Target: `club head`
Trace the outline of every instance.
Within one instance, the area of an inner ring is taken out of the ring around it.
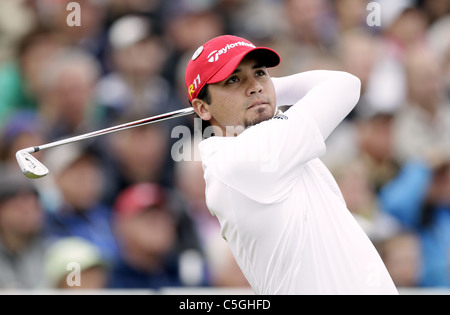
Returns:
[[[49,170],[40,162],[35,158],[25,149],[24,150],[20,150],[16,152],[16,159],[18,163],[21,170],[26,177],[33,179],[39,178],[44,176],[48,174]]]

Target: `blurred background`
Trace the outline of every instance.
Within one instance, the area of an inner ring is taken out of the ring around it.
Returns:
[[[175,119],[41,152],[34,155],[50,169],[49,176],[31,181],[22,175],[15,160],[15,152],[20,149],[189,106],[184,80],[184,70],[194,51],[207,40],[222,34],[234,34],[279,51],[282,61],[278,67],[270,70],[271,76],[282,76],[315,69],[342,70],[358,76],[363,82],[360,102],[327,141],[328,150],[322,161],[331,169],[341,188],[349,209],[375,244],[395,283],[400,289],[449,289],[450,280],[450,0],[250,0],[79,0],[80,26],[68,26],[68,21],[76,21],[73,9],[67,10],[67,0],[1,0],[0,5],[0,290],[91,289],[160,292],[169,289],[231,289],[235,292],[252,292],[220,234],[219,224],[206,208],[201,161],[174,162],[170,150],[178,139],[171,137],[171,130],[178,125],[186,126],[193,132],[193,117]]]

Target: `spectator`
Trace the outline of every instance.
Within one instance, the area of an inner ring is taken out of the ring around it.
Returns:
[[[380,210],[378,199],[378,194],[381,188],[397,176],[400,166],[394,156],[393,137],[392,127],[394,117],[392,113],[379,112],[368,116],[360,117],[349,123],[350,127],[339,130],[338,139],[332,138],[333,143],[332,150],[337,152],[329,152],[326,156],[325,162],[330,165],[332,172],[336,179],[349,209],[369,236],[374,241],[388,237],[400,230],[399,224],[388,214]]]
[[[372,115],[374,111],[395,112],[402,108],[407,100],[407,80],[405,72],[404,60],[411,48],[424,45],[426,36],[426,20],[422,12],[413,7],[410,0],[398,1],[384,1],[379,0],[382,10],[381,19],[382,31],[376,38],[376,49],[378,54],[370,80],[363,96],[366,103],[364,108],[360,108],[362,113]]]
[[[418,161],[412,161],[405,164],[397,177],[381,189],[380,196],[380,204],[382,209],[396,218],[404,227],[413,231],[419,235],[419,239],[421,251],[421,268],[419,273],[418,286],[443,286],[448,287],[450,283],[450,262],[448,254],[450,242],[450,163],[445,160],[434,165]]]
[[[53,196],[60,196],[59,202],[53,197],[53,204],[48,207],[46,232],[51,239],[70,236],[75,236],[83,238],[91,242],[99,248],[105,261],[112,261],[116,259],[118,250],[111,226],[111,208],[102,203],[102,192],[105,179],[102,172],[101,161],[93,149],[78,143],[74,143],[69,146],[55,148],[48,152],[45,162],[51,169],[55,184]]]
[[[85,239],[77,237],[64,237],[51,244],[46,253],[45,260],[45,270],[47,282],[47,287],[55,289],[106,289],[108,272],[108,266],[103,259],[100,250],[94,245]]]
[[[143,118],[152,114],[165,112],[179,108],[172,88],[169,84],[161,75],[162,68],[166,59],[167,52],[162,40],[155,33],[149,19],[136,15],[126,15],[113,22],[109,31],[109,43],[112,65],[111,72],[101,79],[97,88],[98,101],[105,109],[107,122],[112,122],[125,114]]]
[[[100,69],[106,71],[105,54],[107,40],[106,31],[106,24],[107,2],[103,1],[89,0],[84,0],[80,2],[79,19],[79,25],[69,25],[68,20],[73,22],[73,15],[70,13],[76,13],[72,7],[67,5],[71,2],[75,2],[70,0],[50,1],[41,0],[34,4],[34,8],[39,18],[40,23],[53,30],[63,39],[66,45],[72,48],[82,50],[94,57],[100,65]]]
[[[241,287],[241,286],[250,287],[237,264],[227,244],[223,239],[217,219],[213,217],[206,206],[205,195],[205,185],[201,161],[194,159],[200,156],[196,146],[192,143],[191,150],[191,156],[192,160],[183,160],[176,163],[174,184],[181,196],[182,203],[185,205],[186,211],[195,226],[195,230],[198,235],[202,249],[205,254],[205,262],[210,279],[211,285],[218,286]]]
[[[442,72],[444,88],[447,99],[450,99],[450,39],[447,35],[450,31],[450,14],[448,14],[443,17],[439,19],[434,23],[429,28],[427,32],[427,42],[430,48],[438,59],[439,63],[439,67]]]
[[[231,0],[232,1],[221,0],[217,5],[215,9],[222,17],[225,22],[226,33],[237,34],[246,34],[246,37],[258,46],[263,45],[270,45],[262,42],[273,39],[277,36],[282,29],[282,26],[278,18],[282,13],[283,9],[278,1],[270,0],[255,1]]]
[[[328,1],[320,0],[288,0],[282,2],[284,30],[277,39],[278,44],[273,47],[284,57],[284,61],[280,65],[283,74],[291,74],[303,71],[310,60],[322,55],[327,56],[334,45],[336,38],[336,25],[330,14],[330,8]]]
[[[349,210],[372,241],[376,242],[391,236],[400,230],[400,225],[395,219],[385,212],[381,211],[375,186],[369,173],[371,169],[367,167],[362,159],[355,159],[350,161],[344,167],[337,167],[333,169],[333,173],[340,188],[344,199]]]
[[[176,250],[178,239],[176,217],[170,208],[168,196],[161,186],[148,182],[130,186],[120,193],[115,204],[114,226],[120,249],[120,260],[112,267],[110,282],[110,288],[144,288],[157,289],[163,287],[183,286],[184,280],[180,271],[184,269],[180,264],[182,255]],[[191,272],[190,276],[198,279],[189,278],[189,284],[201,284],[203,280],[203,269],[199,261],[187,260],[192,264],[189,268]]]
[[[164,75],[173,86],[177,84],[176,72],[181,62],[187,58],[191,58],[197,48],[209,39],[222,34],[226,31],[224,18],[213,7],[207,8],[209,4],[205,2],[199,2],[183,0],[176,0],[166,11],[163,26],[165,30],[164,36],[170,50],[168,52],[168,59],[164,71]],[[183,94],[180,99],[185,99]]]
[[[15,156],[15,154],[18,150],[40,144],[45,143],[44,138],[43,128],[35,110],[20,110],[11,115],[8,121],[0,132],[0,163],[6,165],[11,165],[16,168],[17,162]],[[43,158],[43,152],[37,152],[35,155],[38,160]]]
[[[0,126],[6,123],[9,117],[15,110],[26,109],[37,110],[37,94],[40,82],[39,74],[43,71],[47,70],[45,61],[51,59],[54,54],[62,47],[62,43],[54,31],[39,27],[22,38],[17,47],[17,53],[15,58],[11,58],[5,63],[0,65],[0,95]]]
[[[424,0],[419,0],[417,1],[418,5],[418,8],[422,11],[423,11],[427,18],[429,25],[431,25],[438,21],[440,19],[446,16],[450,13],[450,2],[446,1]]]
[[[430,50],[426,48],[420,47],[410,51],[405,62],[408,86],[408,102],[404,107],[396,116],[394,123],[394,143],[395,153],[398,160],[403,163],[415,158],[426,159],[437,152],[450,159],[450,106],[449,101],[445,97],[442,74],[438,62],[434,57]]]
[[[425,40],[427,25],[427,20],[422,10],[419,10],[410,4],[407,4],[392,17],[390,22],[385,28],[383,36],[386,46],[386,48],[391,56],[399,61],[403,59],[405,55],[410,49],[424,44]]]
[[[333,40],[335,34],[333,29],[326,28],[332,23],[328,15],[330,8],[326,1],[296,0],[289,0],[284,3],[285,9],[285,13],[289,24],[292,37],[297,43],[302,43],[306,46],[308,46],[318,50],[327,49]],[[319,23],[320,21],[324,23]]]
[[[336,14],[337,21],[339,32],[342,34],[348,31],[361,28],[365,28],[368,30],[373,30],[373,28],[369,28],[366,22],[367,15],[368,13],[367,8],[368,0],[337,0],[332,2],[334,6],[333,10]]]
[[[204,246],[205,246],[212,237],[219,234],[220,228],[215,218],[210,213],[207,207],[204,193],[205,189],[205,185],[203,177],[203,171],[201,161],[191,159],[193,160],[183,160],[176,163],[175,178],[174,182],[176,187],[180,194],[189,215],[193,220],[196,226],[196,229]],[[198,151],[194,144],[190,148],[194,151]]]
[[[121,190],[130,185],[143,181],[148,181],[157,182],[164,185],[172,185],[173,160],[170,157],[169,142],[170,130],[165,122],[138,128],[131,129],[106,137],[107,143],[104,145],[110,148],[111,167],[107,172],[115,185],[109,193],[108,196],[116,196]],[[139,118],[135,116],[126,115],[113,124],[118,124],[134,120]]]
[[[400,168],[399,164],[394,155],[394,138],[393,131],[394,115],[391,113],[386,113],[380,112],[370,117],[362,118],[357,121],[357,129],[358,137],[357,144],[360,150],[359,157],[368,173],[369,180],[373,186],[374,192],[378,193],[381,187],[396,176]]]
[[[353,28],[340,35],[340,40],[336,47],[336,56],[342,68],[337,70],[347,71],[361,79],[361,97],[356,107],[349,117],[350,118],[366,117],[375,115],[379,112],[392,113],[398,110],[405,100],[404,74],[401,63],[388,54],[383,48],[384,42],[381,38],[362,28]]]
[[[366,93],[372,83],[373,76],[380,61],[380,53],[378,49],[378,43],[376,38],[368,32],[361,29],[351,29],[341,35],[339,44],[337,46],[337,56],[343,71],[346,71],[358,77],[361,81],[361,91],[362,97],[349,118],[353,118],[355,110],[359,115],[373,111],[374,111],[373,106],[367,98],[367,94]]]
[[[45,125],[48,139],[53,140],[66,136],[91,131],[101,120],[101,113],[99,113],[99,108],[95,101],[95,85],[99,77],[100,71],[99,65],[93,57],[82,50],[78,50],[74,48],[62,51],[46,64],[40,74],[41,86],[39,93],[38,104],[39,112]]]
[[[44,226],[44,212],[39,200],[38,193],[32,182],[27,179],[16,169],[2,168],[0,180],[0,288],[5,289],[33,289],[42,288],[45,282],[44,265],[44,258],[46,247],[42,234]]]
[[[166,7],[173,6],[172,1],[169,5],[167,1],[159,0],[154,0],[150,1],[146,0],[108,0],[108,10],[109,8],[108,16],[110,19],[115,20],[120,17],[132,13],[137,13],[141,15],[144,15],[153,19],[158,19],[158,24],[162,23],[159,21],[162,17],[162,12]]]
[[[37,16],[30,8],[28,3],[24,1],[2,1],[0,4],[0,32],[2,35],[0,42],[0,64],[14,56],[16,46],[23,36],[25,36],[30,30],[36,26]]]
[[[344,168],[338,168],[332,172],[336,179],[348,208],[359,221],[365,220],[370,221],[377,214],[378,208],[376,198],[375,190],[372,183],[369,178],[368,171],[360,160],[355,160],[350,163]],[[360,222],[361,225],[364,225],[364,222]],[[371,237],[370,233],[367,234]]]
[[[420,283],[420,274],[422,266],[422,257],[420,240],[417,234],[412,232],[402,232],[393,235],[376,243],[376,247],[394,282],[397,287],[417,287]]]

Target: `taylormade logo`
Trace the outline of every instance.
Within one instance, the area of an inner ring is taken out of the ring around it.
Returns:
[[[215,50],[210,53],[207,58],[209,59],[207,60],[211,63],[218,61],[220,55],[225,54],[231,49],[232,49],[239,46],[245,46],[253,48],[257,47],[253,45],[253,44],[242,41],[241,41],[230,44],[228,44],[223,48],[219,50]]]

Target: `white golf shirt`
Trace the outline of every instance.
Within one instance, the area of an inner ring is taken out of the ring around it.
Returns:
[[[398,294],[396,289],[380,257],[369,239],[350,213],[334,179],[319,157],[325,153],[325,139],[355,105],[359,97],[360,81],[346,72],[312,71],[281,78],[273,78],[277,99],[277,105],[295,104],[284,113],[279,114],[272,119],[248,128],[237,137],[212,137],[202,141],[199,146],[205,175],[207,204],[212,214],[218,218],[223,236],[226,240],[239,266],[256,294]]]

